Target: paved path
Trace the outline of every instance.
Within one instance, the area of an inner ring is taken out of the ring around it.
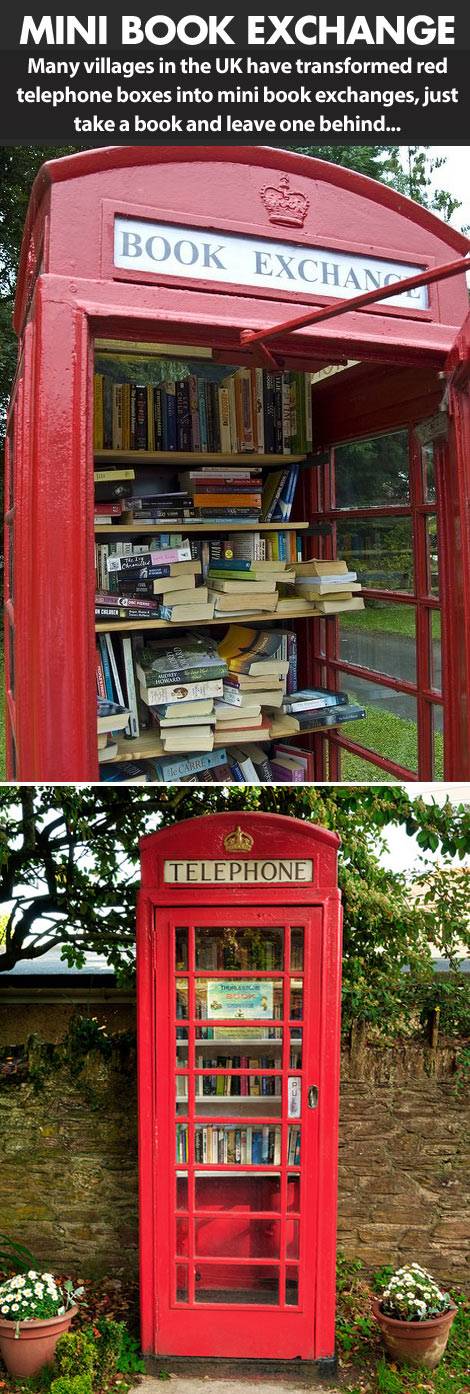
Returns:
[[[328,1381],[320,1382],[310,1375],[301,1375],[289,1377],[284,1375],[264,1377],[262,1374],[254,1376],[252,1372],[231,1377],[230,1375],[215,1377],[186,1374],[172,1374],[164,1381],[157,1376],[144,1376],[137,1390],[130,1394],[152,1394],[162,1394],[166,1383],[168,1394],[247,1394],[248,1390],[259,1389],[264,1394],[282,1394],[283,1390],[290,1394],[294,1391],[309,1389],[315,1394],[341,1394],[339,1388]]]

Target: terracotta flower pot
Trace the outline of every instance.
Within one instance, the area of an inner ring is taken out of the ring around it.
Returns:
[[[0,1353],[9,1373],[16,1377],[27,1377],[35,1374],[44,1366],[52,1362],[59,1336],[69,1329],[72,1319],[78,1310],[77,1306],[72,1306],[62,1315],[39,1320],[19,1321],[19,1337],[16,1336],[16,1322],[0,1317]]]
[[[380,1328],[388,1352],[397,1361],[419,1367],[434,1369],[439,1363],[445,1351],[451,1326],[457,1313],[457,1308],[454,1304],[445,1312],[428,1320],[408,1322],[390,1317],[382,1311],[378,1300],[372,1298],[372,1310]]]

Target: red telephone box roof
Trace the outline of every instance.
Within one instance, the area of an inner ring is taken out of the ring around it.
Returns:
[[[47,273],[99,280],[103,275],[99,254],[102,235],[100,221],[103,200],[126,203],[155,210],[164,220],[190,222],[194,215],[195,224],[287,241],[359,252],[373,257],[388,253],[394,260],[432,266],[449,260],[449,247],[459,256],[470,249],[470,240],[428,210],[383,184],[341,166],[285,150],[259,146],[202,147],[122,146],[89,150],[46,163],[38,173],[32,190],[22,245],[14,323],[19,333],[28,284],[38,267]],[[263,172],[290,176],[309,205],[305,227],[281,225],[262,204]],[[463,274],[441,293],[433,308],[432,321],[459,327],[464,317],[465,280]],[[42,229],[47,213],[49,219],[42,253]]]
[[[340,838],[336,832],[285,815],[235,810],[227,813],[206,815],[183,821],[143,837],[140,842],[143,887],[155,886],[158,878],[156,873],[166,857],[190,859],[227,859],[227,851],[224,846],[224,839],[239,827],[253,839],[253,845],[249,850],[237,852],[239,858],[299,858],[311,856],[316,847],[321,857],[325,878],[322,884],[333,875]]]

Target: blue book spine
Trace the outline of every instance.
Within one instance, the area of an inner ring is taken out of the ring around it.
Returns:
[[[297,483],[299,471],[299,464],[295,463],[291,468],[278,499],[273,510],[273,520],[281,519],[286,522],[289,521]]]
[[[250,559],[218,558],[211,563],[212,569],[223,570],[238,570],[242,572],[251,571],[252,563]]]
[[[229,758],[230,767],[234,782],[245,782],[245,777],[240,766],[236,760],[232,757]]]
[[[116,702],[116,695],[113,688],[113,683],[108,651],[105,641],[104,636],[99,635],[99,643],[104,676],[105,681],[106,695],[111,702]]]
[[[225,764],[227,760],[226,750],[218,749],[212,752],[202,753],[200,755],[175,761],[165,757],[157,759],[156,763],[166,782],[173,782],[183,778],[190,774],[217,767],[220,764]]]
[[[253,1129],[252,1134],[252,1153],[251,1160],[252,1164],[262,1164],[263,1160],[263,1138],[262,1131],[260,1130]]]

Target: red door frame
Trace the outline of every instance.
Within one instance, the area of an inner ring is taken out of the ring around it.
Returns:
[[[161,983],[161,961],[156,944],[175,914],[188,914],[188,899],[194,908],[200,896],[196,918],[210,924],[210,916],[230,917],[235,922],[249,918],[249,910],[282,920],[282,914],[314,914],[321,928],[320,1008],[318,1014],[318,1072],[319,1102],[311,1132],[318,1130],[318,1164],[314,1206],[317,1238],[313,1280],[316,1290],[315,1329],[306,1321],[303,1336],[303,1358],[332,1359],[334,1352],[335,1268],[341,933],[341,912],[336,869],[338,835],[274,814],[223,814],[187,821],[141,840],[142,889],[139,896],[137,930],[139,1076],[139,1146],[142,1345],[145,1352],[171,1354],[179,1352],[159,1350],[155,1337],[158,1329],[157,1232],[155,1221],[158,1191],[155,1157],[161,1142],[160,1126],[165,1110],[165,1099],[158,1099],[157,1069],[173,1117],[174,1093],[166,1095],[168,1080],[168,1015],[166,994],[161,1017],[157,1017],[155,987]],[[164,885],[162,868],[166,859],[189,858],[236,859],[308,858],[313,863],[312,884],[257,887],[251,885],[193,887],[190,897],[186,886]],[[211,1354],[209,1324],[203,1321],[204,1307],[197,1306],[189,1334],[190,1354]],[[247,1325],[247,1351],[244,1347],[243,1326],[246,1310],[238,1310],[238,1340],[228,1331],[226,1353],[241,1357],[252,1354],[253,1322]],[[224,840],[238,822],[253,841],[251,851],[226,854]],[[273,1346],[280,1314],[270,1311],[270,1340],[256,1348],[259,1358],[283,1358],[283,1350]],[[293,1358],[302,1350],[283,1336],[284,1358]],[[163,1282],[167,1281],[164,1251],[160,1256],[163,1266]],[[157,1062],[157,1051],[165,1052]]]

